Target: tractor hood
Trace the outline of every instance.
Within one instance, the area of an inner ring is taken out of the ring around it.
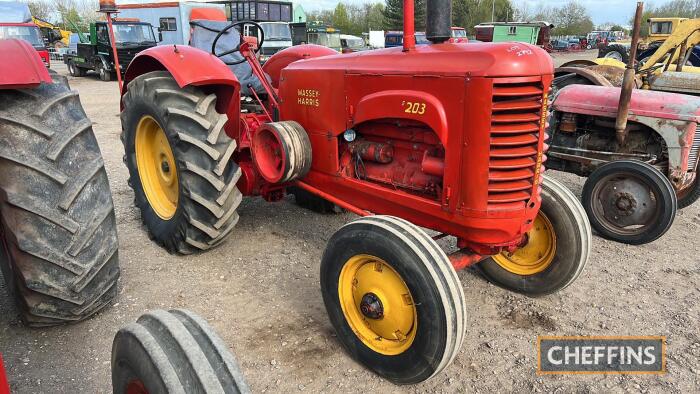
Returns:
[[[553,74],[553,64],[550,56],[540,48],[529,44],[519,43],[444,43],[442,44],[417,45],[415,49],[405,53],[401,47],[390,48],[347,54],[328,56],[295,62],[289,65],[287,69],[330,70],[342,70],[354,74],[411,75],[424,76],[491,77],[513,77]]]
[[[629,119],[633,120],[636,116],[665,119],[700,122],[700,98],[680,94],[634,89],[632,95],[630,105],[630,115]],[[620,95],[620,88],[610,87],[579,85],[570,85],[560,90],[552,105],[555,111],[568,112],[597,116],[616,117]]]

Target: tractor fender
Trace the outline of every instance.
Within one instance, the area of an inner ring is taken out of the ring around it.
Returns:
[[[593,85],[610,87],[613,86],[605,77],[593,70],[588,69],[583,67],[578,67],[572,66],[570,67],[560,67],[556,68],[554,74],[555,78],[563,75],[570,74],[576,74],[590,81]]]
[[[563,63],[560,67],[560,68],[569,67],[584,67],[593,65],[597,64],[595,62],[590,60],[584,59],[577,59],[579,60],[574,60]]]
[[[395,118],[415,120],[426,124],[436,133],[444,147],[447,143],[447,117],[443,104],[434,96],[423,92],[408,90],[386,90],[365,96],[357,103],[353,117],[353,125],[357,125],[366,121],[385,118]]]
[[[240,83],[228,66],[215,56],[202,50],[189,46],[159,46],[147,49],[139,53],[130,63],[124,76],[124,82],[122,90],[122,96],[127,92],[129,83],[138,76],[149,72],[163,70],[169,72],[181,88],[188,86],[215,86],[213,91],[217,96],[217,111],[228,114],[229,118],[236,119],[239,115],[239,101]]]
[[[51,83],[52,80],[46,67],[35,49],[24,40],[14,39],[5,39],[0,41],[0,51],[3,55],[4,59],[0,64],[0,90],[5,89],[32,88],[37,86],[41,83]]]
[[[274,88],[278,88],[282,70],[290,64],[296,61],[301,60],[314,58],[331,55],[337,55],[338,52],[330,48],[318,45],[309,44],[299,45],[284,49],[276,53],[267,60],[263,67],[263,71],[270,76]]]

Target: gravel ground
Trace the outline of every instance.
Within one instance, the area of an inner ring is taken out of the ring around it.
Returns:
[[[86,322],[65,327],[36,330],[22,327],[8,298],[0,295],[0,348],[14,393],[98,393],[111,391],[109,359],[112,339],[118,328],[134,320],[143,312],[156,308],[187,308],[205,317],[235,353],[254,392],[509,392],[700,392],[700,248],[700,203],[679,212],[672,229],[657,242],[636,247],[613,243],[595,236],[592,256],[585,271],[573,285],[558,294],[536,299],[514,294],[487,283],[471,268],[459,273],[468,302],[467,335],[458,357],[442,374],[422,384],[405,387],[392,385],[352,361],[341,349],[323,308],[319,287],[318,266],[326,241],[335,230],[356,217],[352,214],[320,215],[298,208],[289,199],[273,205],[258,198],[245,199],[239,210],[241,221],[226,243],[211,252],[187,257],[171,256],[148,239],[127,184],[127,171],[122,162],[123,150],[120,142],[119,99],[116,82],[104,83],[93,75],[83,78],[69,78],[93,123],[106,165],[114,198],[120,241],[121,279],[119,295],[113,305]],[[536,376],[536,335],[667,335],[668,362],[666,375],[602,375]],[[549,173],[580,195],[583,178],[559,173]],[[572,58],[596,56],[592,52],[555,56],[557,65]],[[68,74],[61,63],[53,66],[60,74]]]

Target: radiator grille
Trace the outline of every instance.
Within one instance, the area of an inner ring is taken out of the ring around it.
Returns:
[[[688,162],[688,169],[691,171],[695,170],[697,165],[699,150],[700,152],[700,127],[696,126],[693,142],[691,149],[689,153]]]
[[[489,208],[521,208],[531,197],[537,162],[543,91],[542,84],[538,82],[518,83],[500,83],[496,81],[493,87],[493,98],[491,124],[488,198]]]

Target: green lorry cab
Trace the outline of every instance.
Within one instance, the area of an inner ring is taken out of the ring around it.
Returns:
[[[75,54],[64,54],[64,62],[68,67],[70,74],[74,76],[85,76],[88,71],[95,71],[103,81],[109,81],[113,79],[117,72],[114,60],[111,39],[110,41],[108,26],[106,21],[99,21],[90,25],[90,31],[89,42],[82,42],[77,44],[77,50]],[[133,58],[141,51],[157,45],[153,26],[148,23],[130,20],[115,20],[113,24],[114,36],[119,62],[120,72],[124,72]]]

